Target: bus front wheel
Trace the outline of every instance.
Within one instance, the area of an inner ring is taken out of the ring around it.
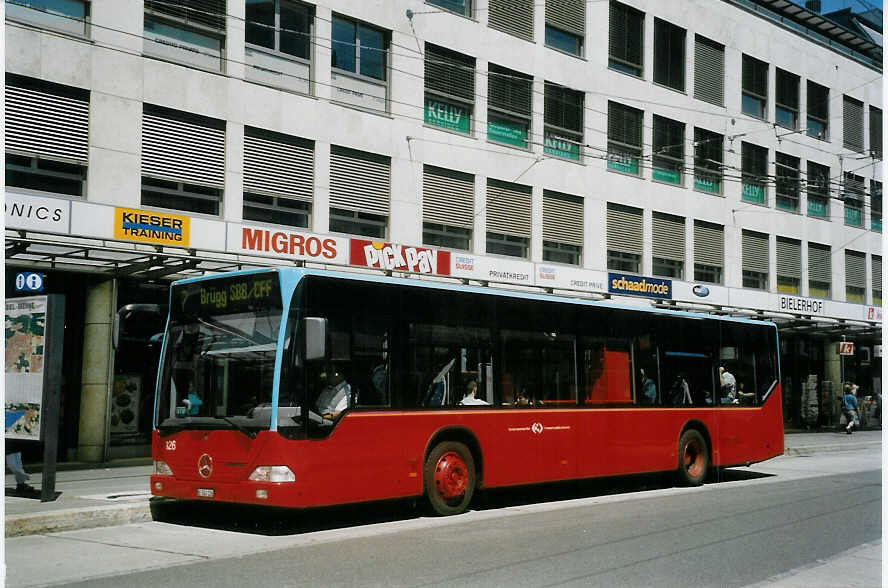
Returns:
[[[694,429],[689,429],[681,435],[678,446],[678,472],[679,480],[683,485],[692,486],[702,485],[707,475],[710,465],[710,458],[708,446],[701,433]]]
[[[476,473],[472,454],[464,444],[452,441],[438,443],[429,455],[424,465],[424,485],[425,493],[432,510],[437,514],[444,516],[458,514],[465,511],[469,504],[473,495],[476,481]]]

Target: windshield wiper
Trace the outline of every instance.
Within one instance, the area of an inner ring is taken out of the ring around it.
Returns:
[[[218,418],[224,421],[232,426],[232,427],[248,436],[250,439],[255,439],[258,433],[247,428],[228,417],[221,416],[216,418]]]

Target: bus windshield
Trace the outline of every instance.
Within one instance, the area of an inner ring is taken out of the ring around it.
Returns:
[[[275,359],[282,310],[279,280],[276,272],[261,272],[173,285],[157,406],[157,424],[160,431],[190,428],[234,428],[253,436],[258,429],[269,427],[270,419],[269,407],[272,400]]]

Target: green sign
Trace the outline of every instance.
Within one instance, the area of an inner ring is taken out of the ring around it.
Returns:
[[[862,226],[862,212],[860,209],[849,207],[846,204],[845,209],[845,224],[853,226]]]
[[[466,134],[470,132],[470,116],[467,108],[453,104],[426,97],[424,121],[428,124]]]
[[[871,230],[877,232],[882,232],[882,221],[881,216],[877,217],[874,215],[871,220]]]
[[[495,141],[524,148],[527,146],[527,124],[500,119],[492,119],[488,121],[488,138]]]
[[[681,173],[675,170],[654,168],[652,174],[652,178],[656,180],[677,185],[681,183]]]
[[[746,201],[758,203],[765,203],[765,190],[763,186],[744,183],[742,186],[742,199]]]
[[[580,147],[578,143],[569,139],[552,134],[547,134],[545,140],[544,153],[572,160],[579,161],[580,157]]]
[[[612,153],[608,153],[608,161],[607,168],[634,175],[639,175],[639,161],[637,157],[628,154],[611,152]]]
[[[714,178],[695,176],[694,181],[694,187],[698,190],[715,194],[720,194],[720,181]]]
[[[808,201],[808,215],[816,217],[826,217],[827,213],[827,208],[826,201],[818,199],[815,199],[809,196]]]

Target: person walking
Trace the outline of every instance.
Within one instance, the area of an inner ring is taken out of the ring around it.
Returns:
[[[846,430],[846,434],[851,435],[855,426],[858,416],[858,403],[855,391],[851,384],[845,384],[844,388],[843,405],[843,412],[847,420]]]

